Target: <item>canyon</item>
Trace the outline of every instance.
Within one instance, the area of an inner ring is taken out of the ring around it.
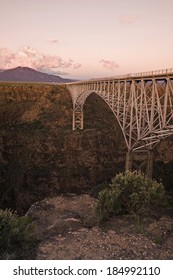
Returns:
[[[11,208],[16,210],[20,213],[25,213],[34,202],[39,201],[47,197],[53,197],[59,194],[76,193],[76,194],[89,193],[95,188],[106,181],[110,181],[118,172],[124,171],[125,164],[126,146],[120,129],[115,117],[105,102],[96,95],[92,93],[88,98],[84,108],[84,130],[80,130],[72,131],[72,101],[69,93],[65,85],[44,84],[30,83],[0,83],[0,187],[0,208]],[[173,174],[173,138],[172,136],[160,142],[156,147],[154,151],[154,162],[153,177],[158,180],[162,180],[165,186],[168,190],[172,190]]]

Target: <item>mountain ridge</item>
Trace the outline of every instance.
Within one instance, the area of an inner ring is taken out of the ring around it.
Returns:
[[[40,82],[59,83],[63,83],[75,81],[76,80],[70,79],[65,79],[57,75],[49,74],[35,70],[35,69],[27,67],[23,67],[19,66],[17,67],[5,70],[2,70],[1,68],[0,75],[0,81],[19,82]]]

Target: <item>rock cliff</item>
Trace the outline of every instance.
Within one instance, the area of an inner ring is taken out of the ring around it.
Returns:
[[[20,212],[26,211],[31,204],[48,196],[52,196],[62,193],[67,193],[71,192],[80,193],[88,191],[97,185],[111,179],[117,172],[124,170],[124,165],[126,149],[122,134],[114,116],[104,101],[94,94],[88,97],[84,110],[84,131],[72,131],[72,104],[70,95],[64,86],[36,84],[12,84],[0,83],[0,208],[4,207],[8,207],[16,209]],[[163,179],[170,188],[173,181],[173,139],[171,137],[159,144],[155,152],[154,176]]]

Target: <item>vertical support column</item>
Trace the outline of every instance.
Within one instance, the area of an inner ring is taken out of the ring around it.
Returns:
[[[73,114],[72,127],[73,130],[79,129],[83,129],[84,125],[83,116],[83,110],[79,111],[73,110]]]
[[[128,151],[126,154],[126,160],[125,167],[125,171],[132,171],[132,166],[133,156],[132,151]]]
[[[164,98],[164,102],[163,115],[163,126],[166,126],[167,116],[168,102],[169,87],[168,79],[166,79],[166,93]]]
[[[72,125],[72,130],[75,130],[75,110],[73,110],[73,114]]]
[[[81,112],[81,128],[79,128],[83,130],[84,124],[83,118],[84,114],[83,113],[83,109]]]
[[[147,152],[147,162],[146,173],[147,177],[152,178],[153,168],[153,152],[150,148]]]

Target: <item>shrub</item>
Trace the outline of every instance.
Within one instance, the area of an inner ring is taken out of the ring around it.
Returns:
[[[21,216],[21,217],[14,213],[10,210],[9,209],[3,210],[0,209],[0,259],[15,258],[20,258],[20,255],[22,251],[27,249],[30,246],[34,239],[32,234],[33,228],[30,221],[29,217],[25,216]]]
[[[99,193],[98,199],[96,207],[96,212],[98,215],[100,220],[104,220],[113,215],[124,214],[131,214],[129,213],[138,214],[142,214],[148,211],[151,207],[160,205],[160,203],[163,199],[165,195],[164,190],[162,183],[159,183],[154,180],[150,179],[142,174],[141,172],[133,171],[134,172],[126,171],[128,172],[118,174],[112,179],[112,183],[105,189]]]
[[[101,191],[109,186],[109,182],[106,181],[102,183],[95,186],[90,190],[89,194],[94,197],[97,198],[98,198],[98,196]]]

